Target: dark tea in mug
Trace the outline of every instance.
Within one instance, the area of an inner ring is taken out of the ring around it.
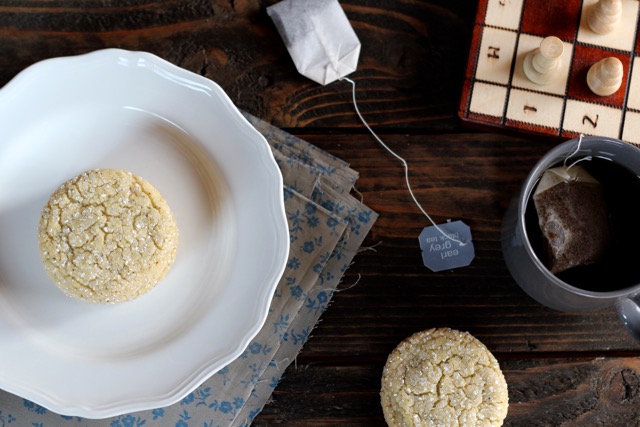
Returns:
[[[640,177],[624,167],[606,158],[593,157],[593,159],[580,161],[578,164],[601,183],[608,214],[608,221],[611,238],[604,259],[593,264],[571,268],[555,275],[562,281],[575,287],[590,291],[603,292],[620,290],[640,283]],[[527,204],[525,216],[525,226],[531,246],[538,257],[544,264],[547,257],[543,236],[538,221],[538,216],[531,195]],[[572,158],[570,164],[577,160]]]

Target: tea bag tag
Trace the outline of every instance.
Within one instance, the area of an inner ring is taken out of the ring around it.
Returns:
[[[470,228],[463,222],[459,220],[435,226],[429,226],[424,228],[419,236],[419,242],[422,253],[423,261],[425,266],[434,272],[468,266],[475,257],[474,247],[472,241]]]

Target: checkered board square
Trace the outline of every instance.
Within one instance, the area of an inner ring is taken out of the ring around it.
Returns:
[[[593,32],[586,23],[586,13],[598,0],[571,0],[552,2],[545,0],[480,0],[472,37],[470,55],[466,70],[459,113],[463,121],[556,136],[565,139],[576,137],[580,134],[614,137],[640,145],[640,35],[638,29],[640,6],[639,0],[622,0],[622,22],[611,33],[600,35]],[[547,36],[557,36],[564,43],[564,52],[561,58],[557,78],[549,84],[541,85],[532,82],[525,76],[522,65],[526,55],[539,46],[541,41]],[[586,75],[591,66],[600,60],[612,56],[618,58],[623,63],[624,73],[622,87],[611,96],[594,95],[586,84]]]

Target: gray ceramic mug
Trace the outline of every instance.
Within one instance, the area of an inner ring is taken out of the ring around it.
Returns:
[[[525,216],[528,205],[533,203],[531,197],[541,176],[547,169],[562,163],[569,155],[573,160],[587,156],[617,163],[632,173],[632,178],[640,177],[640,148],[615,139],[600,137],[583,137],[580,141],[576,139],[565,142],[552,149],[536,164],[526,179],[518,195],[513,200],[505,215],[502,226],[502,251],[509,271],[520,287],[531,297],[540,303],[554,309],[567,312],[592,311],[614,305],[622,322],[636,339],[640,340],[640,282],[630,283],[621,288],[613,286],[613,290],[596,291],[583,289],[565,282],[549,271],[535,252],[527,228]],[[616,275],[612,273],[609,280],[616,281]],[[579,152],[573,155],[579,147]]]

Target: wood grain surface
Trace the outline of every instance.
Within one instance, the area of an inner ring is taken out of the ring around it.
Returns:
[[[504,210],[535,162],[559,140],[463,127],[456,115],[477,4],[464,0],[344,0],[340,2],[363,45],[358,70],[349,77],[356,81],[359,108],[383,140],[409,163],[411,183],[419,200],[436,221],[461,219],[470,226],[477,255],[469,267],[434,274],[423,266],[417,236],[429,223],[412,202],[405,185],[402,165],[376,142],[358,120],[351,102],[351,85],[340,81],[323,87],[298,74],[264,8],[276,1],[240,0],[3,0],[0,4],[0,86],[33,62],[52,57],[74,55],[109,47],[148,51],[218,82],[241,109],[290,132],[351,163],[360,174],[356,187],[364,202],[381,215],[305,348],[288,370],[269,403],[255,421],[255,426],[385,426],[379,401],[380,376],[388,353],[404,338],[422,329],[445,326],[469,331],[488,346],[500,362],[509,386],[510,408],[505,426],[640,426],[640,346],[622,328],[613,309],[592,313],[560,313],[541,306],[522,292],[507,271],[501,254],[500,231]]]

